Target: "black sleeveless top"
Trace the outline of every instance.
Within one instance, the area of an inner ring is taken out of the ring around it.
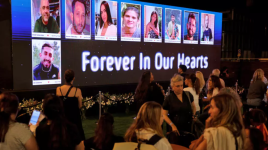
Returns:
[[[65,96],[64,97],[61,90],[61,86],[60,89],[60,91],[62,96],[59,97],[63,100],[64,112],[65,112],[65,116],[68,120],[68,121],[76,125],[82,139],[83,140],[85,140],[85,137],[82,125],[81,117],[80,112],[81,112],[78,106],[78,98],[74,96],[76,96],[77,88],[76,89],[75,93],[73,97],[69,97],[69,94],[73,86],[71,86]]]

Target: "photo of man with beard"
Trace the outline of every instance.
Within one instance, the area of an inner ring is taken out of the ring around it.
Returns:
[[[194,44],[198,44],[198,20],[199,20],[198,13],[192,12],[185,12],[185,26],[186,32],[183,32],[187,34],[184,34],[184,40],[195,41],[197,41],[197,43]]]
[[[33,68],[33,80],[47,80],[56,79],[60,79],[60,70],[58,65],[53,64],[55,55],[54,49],[49,43],[45,43],[42,45],[41,52],[40,54],[39,52],[40,62],[40,63]]]
[[[90,0],[66,0],[66,15],[65,24],[66,34],[66,38],[72,38],[79,39],[83,38],[90,39]]]
[[[60,33],[60,29],[58,24],[54,17],[50,15],[53,12],[50,12],[50,5],[49,0],[40,0],[40,12],[41,16],[35,21],[34,30],[34,32],[47,33]],[[32,4],[34,5],[38,4],[36,3]]]

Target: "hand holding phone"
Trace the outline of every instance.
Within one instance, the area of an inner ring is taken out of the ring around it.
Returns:
[[[36,125],[36,124],[38,121],[40,115],[40,111],[36,110],[34,110],[31,117],[29,124],[30,126],[30,124],[35,125]]]

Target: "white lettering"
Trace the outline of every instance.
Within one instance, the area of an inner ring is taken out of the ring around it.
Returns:
[[[155,56],[155,66],[156,70],[160,70],[162,67],[162,54],[159,52],[157,52]],[[159,62],[158,64],[158,60],[159,58]]]
[[[95,72],[99,70],[99,60],[97,56],[93,56],[91,59],[91,69],[94,73]]]
[[[122,67],[124,71],[128,71],[129,69],[128,65],[129,65],[130,60],[129,57],[125,56],[124,58],[123,56],[123,62]]]
[[[91,52],[86,51],[84,52],[82,52],[82,71],[85,72],[86,70],[87,63],[88,65],[90,62],[87,58],[88,55],[89,57],[90,53]]]
[[[190,58],[188,55],[185,59],[185,64],[187,68],[189,68]]]
[[[114,62],[114,60],[112,56],[108,56],[106,62],[106,67],[108,71],[113,71],[113,67],[112,66]]]

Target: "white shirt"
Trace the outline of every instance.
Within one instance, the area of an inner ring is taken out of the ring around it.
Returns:
[[[71,24],[68,28],[66,32],[66,34],[71,35],[72,35],[71,28],[72,30],[73,25]],[[82,31],[81,35],[85,35],[84,34]]]
[[[225,84],[224,80],[220,78],[220,81],[223,88],[225,88]]]
[[[212,97],[216,96],[219,92],[219,89],[217,87],[213,89]]]
[[[145,140],[149,140],[152,136],[156,134],[156,132],[152,129],[148,128],[147,130],[144,129],[140,130],[136,130],[136,133],[137,137]],[[166,138],[164,137],[158,141],[154,146],[157,150],[172,150],[172,148],[170,144]]]
[[[204,139],[208,140],[207,141],[207,150],[236,150],[235,140],[233,135],[230,130],[224,127],[213,127],[205,129],[204,134]],[[238,146],[238,150],[242,150],[243,145],[242,144],[242,138],[240,137],[237,138]]]
[[[117,37],[117,27],[115,25],[111,24],[112,25],[109,25],[106,31],[105,36],[116,37]],[[102,31],[103,27],[102,28],[98,27],[98,29],[97,36],[101,36]]]
[[[196,94],[196,92],[193,87],[189,87],[185,88],[182,90],[190,92],[193,96],[194,100],[195,108],[196,106],[196,111],[200,111],[199,100],[199,96],[200,95]]]

